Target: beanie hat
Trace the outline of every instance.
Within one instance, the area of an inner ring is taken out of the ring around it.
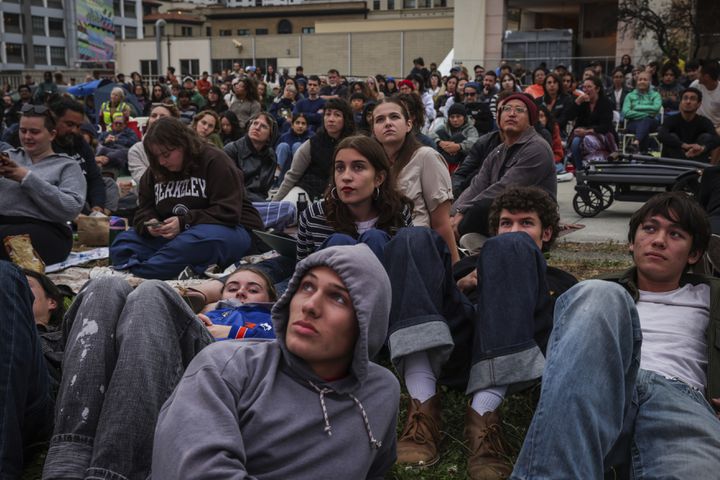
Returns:
[[[413,84],[411,80],[409,80],[405,79],[398,82],[397,83],[397,87],[399,88],[402,86],[407,86],[412,90],[414,91],[415,89]]]
[[[448,117],[452,115],[461,115],[466,116],[467,114],[465,106],[461,103],[454,103],[449,107],[448,112]]]
[[[503,99],[498,108],[498,122],[501,112],[501,107],[511,100],[518,100],[524,103],[528,111],[530,126],[535,125],[538,121],[538,109],[533,99],[531,99],[528,95],[521,93],[514,93]]]

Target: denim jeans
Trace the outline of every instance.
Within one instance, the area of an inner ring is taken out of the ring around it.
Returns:
[[[198,352],[213,341],[212,336],[175,291],[165,283],[157,281],[143,282],[134,292],[125,280],[115,277],[101,277],[90,282],[83,288],[66,315],[64,329],[67,339],[60,390],[57,401],[55,427],[43,472],[43,479],[79,478],[145,479],[150,471],[154,429],[160,409],[180,379],[186,367]]]
[[[24,448],[35,442],[46,440],[52,431],[53,405],[49,376],[35,324],[32,309],[33,297],[25,277],[19,268],[8,262],[0,260],[0,479],[16,479],[22,476],[24,457]]]
[[[275,184],[279,186],[282,182],[286,173],[289,169],[291,165],[293,157],[303,142],[296,142],[291,145],[285,143],[281,143],[276,146],[275,151],[277,159],[277,162],[281,172]]]
[[[383,260],[385,247],[390,240],[390,235],[384,231],[372,228],[363,233],[356,239],[349,235],[340,233],[336,233],[328,237],[322,244],[321,249],[332,246],[353,245],[360,243],[366,244],[381,261]]]
[[[582,149],[583,137],[579,136],[573,136],[570,146],[572,161],[576,171],[580,170],[584,167]]]
[[[543,347],[552,324],[552,300],[549,295],[545,276],[546,266],[543,255],[526,233],[510,233],[488,239],[477,260],[478,283],[477,294],[478,302],[475,306],[459,291],[452,274],[450,255],[445,242],[433,230],[423,227],[402,228],[385,249],[385,264],[392,286],[392,302],[389,327],[389,343],[391,358],[402,375],[404,356],[421,351],[427,351],[436,378],[443,372],[464,371],[464,383],[469,394],[490,386],[511,384],[539,378],[544,365]]]
[[[635,134],[638,141],[640,150],[643,153],[647,153],[649,146],[649,134],[657,131],[659,122],[653,117],[646,117],[646,118],[628,121],[626,127],[627,131]]]
[[[120,233],[110,248],[111,263],[119,269],[129,270],[132,274],[144,278],[164,279],[175,279],[187,266],[191,266],[196,273],[203,273],[209,265],[217,264],[224,268],[245,256],[252,244],[250,236],[245,227],[239,226],[233,228],[221,225],[209,224],[201,224],[192,226],[178,234],[175,238],[168,240],[161,237],[149,237],[141,236],[133,229]]]
[[[541,397],[511,478],[516,479],[602,479],[604,470],[620,461],[629,462],[632,478],[715,478],[720,468],[720,423],[702,394],[677,380],[667,379],[653,372],[639,369],[642,335],[637,311],[630,295],[618,284],[596,280],[579,283],[559,298],[556,304],[554,326],[548,345],[546,366],[543,375]]]

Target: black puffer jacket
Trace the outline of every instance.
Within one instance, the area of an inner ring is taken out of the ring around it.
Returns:
[[[245,183],[249,198],[253,202],[265,201],[268,197],[268,192],[273,182],[277,164],[277,160],[276,155],[272,147],[267,147],[259,152],[256,150],[247,136],[244,136],[239,139],[226,145],[223,150],[233,161],[238,168],[243,172]]]

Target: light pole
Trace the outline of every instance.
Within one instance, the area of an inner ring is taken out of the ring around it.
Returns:
[[[163,29],[166,25],[166,21],[163,19],[158,19],[155,23],[156,52],[157,58],[157,74],[158,76],[162,75],[163,70],[162,65],[162,50],[161,45],[162,33],[161,29]]]

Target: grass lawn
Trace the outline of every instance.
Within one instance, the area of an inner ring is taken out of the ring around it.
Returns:
[[[464,420],[468,399],[462,392],[444,389],[442,398],[444,429],[444,438],[441,448],[441,460],[436,465],[423,469],[417,469],[395,466],[388,477],[395,479],[466,479],[466,459],[468,451],[463,434]],[[591,278],[606,273],[625,269],[632,264],[626,245],[614,243],[592,244],[561,242],[554,249],[548,260],[548,264],[565,270],[573,274],[580,280]],[[506,437],[512,448],[512,461],[516,457],[522,443],[540,393],[538,385],[525,391],[509,396],[503,404],[502,410]],[[23,480],[40,480],[45,451],[40,451],[27,467]],[[407,393],[403,392],[398,433],[404,424],[407,401]]]

